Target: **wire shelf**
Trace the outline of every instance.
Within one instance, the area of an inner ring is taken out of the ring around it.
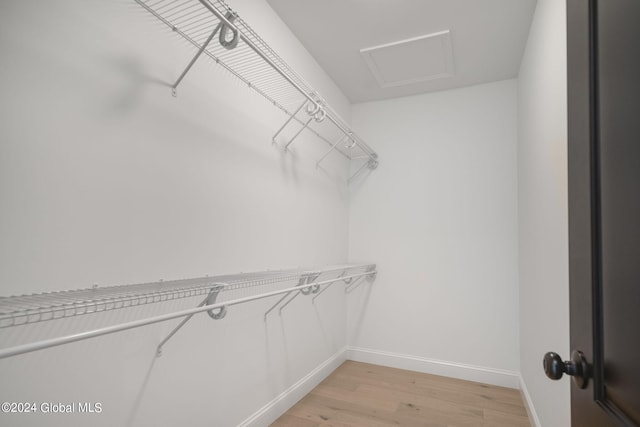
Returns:
[[[112,286],[5,297],[0,297],[0,328],[4,328],[46,321],[114,310],[209,294],[214,289],[224,292],[259,287],[291,281],[297,281],[304,277],[357,274],[375,269],[375,264],[350,264],[325,267],[321,269],[297,269],[247,273],[137,284]]]
[[[324,98],[299,75],[244,21],[223,0],[133,0],[198,49],[198,53],[174,85],[174,90],[202,52],[261,95],[278,108],[291,117],[284,126],[291,122],[295,122],[312,132],[336,151],[349,159],[364,159],[367,166],[371,169],[377,168],[377,153],[352,131],[346,123],[328,104]],[[348,139],[349,144],[338,144],[343,137]],[[301,106],[294,113],[290,109],[292,105]],[[307,108],[301,108],[306,104]]]

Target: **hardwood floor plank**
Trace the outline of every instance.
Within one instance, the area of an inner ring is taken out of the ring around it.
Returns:
[[[370,369],[374,365],[362,364],[367,366],[367,374],[355,374],[353,368],[347,375],[344,371],[336,371],[331,376],[335,376],[342,381],[388,387],[396,390],[417,393],[439,399],[461,404],[483,408],[485,407],[497,410],[520,415],[526,415],[519,390],[432,375],[400,370],[394,368]],[[358,367],[361,373],[363,367]],[[397,371],[395,378],[393,371]]]
[[[319,423],[315,422],[289,414],[285,414],[278,419],[276,423],[271,425],[276,425],[279,427],[319,427],[320,425]]]
[[[336,425],[354,427],[388,427],[392,426],[439,427],[447,427],[446,423],[440,423],[424,419],[416,419],[405,415],[396,411],[390,411],[382,410],[373,406],[368,407],[360,405],[354,405],[335,399],[318,396],[307,396],[311,397],[301,405],[297,405],[289,411],[299,417],[319,422],[321,426]]]
[[[348,361],[339,367],[319,385],[272,425],[278,427],[386,427],[395,426],[420,427],[530,427],[523,401],[518,390],[363,363]]]
[[[395,390],[384,387],[365,384],[359,386],[357,392],[363,396],[375,396],[379,399],[384,399],[397,403],[397,412],[406,412],[412,414],[419,412],[423,414],[443,414],[447,419],[462,423],[468,421],[478,423],[483,419],[484,414],[482,408],[475,407],[460,403],[437,399],[420,393],[400,391]],[[437,418],[442,420],[442,416]]]
[[[322,383],[313,390],[314,395],[323,396],[355,405],[362,405],[367,407],[371,407],[393,412],[397,409],[399,403],[389,399],[384,396],[367,395],[360,392],[356,389],[356,391],[351,391],[328,386],[327,386]]]
[[[485,409],[484,414],[485,422],[482,427],[531,427],[532,425],[527,415],[515,415],[489,409]]]
[[[334,399],[321,396],[310,396],[302,405],[297,405],[289,411],[296,416],[318,422],[320,426],[332,425],[334,426],[357,427],[365,426],[370,427],[386,427],[400,425],[393,420],[394,413],[389,411],[378,410],[372,407],[357,405]]]
[[[519,401],[519,391],[514,389],[440,376],[393,368],[386,367],[351,361],[347,361],[333,373],[337,374],[346,374],[363,378],[370,377],[382,381],[386,379],[391,379],[390,382],[395,384],[402,383],[409,384],[419,387],[430,387],[435,386],[444,389],[455,390],[461,392],[473,391],[476,392],[484,392],[488,390],[494,394],[514,397]]]

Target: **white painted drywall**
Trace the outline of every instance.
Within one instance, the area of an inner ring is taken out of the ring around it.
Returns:
[[[517,376],[518,364],[517,210],[516,132],[516,80],[505,81],[430,94],[354,105],[352,115],[354,129],[375,146],[384,161],[377,170],[353,184],[350,203],[349,256],[351,260],[376,259],[379,273],[375,284],[361,286],[352,293],[348,305],[349,345],[382,354],[394,353],[426,361],[453,363],[458,367],[485,368],[509,371]],[[425,363],[425,370],[434,364]]]
[[[551,0],[539,0],[536,9],[518,79],[518,203],[519,221],[520,344],[520,363],[523,380],[540,422],[543,427],[566,427],[570,426],[569,379],[556,382],[548,380],[542,371],[542,357],[548,351],[555,351],[562,355],[569,355],[568,244],[567,159],[566,36],[566,2]]]
[[[349,165],[334,154],[317,170],[314,163],[328,147],[311,135],[303,134],[286,154],[270,139],[287,117],[207,58],[197,63],[172,98],[169,88],[193,55],[195,49],[132,1],[65,0],[47,2],[11,0],[0,3],[0,201],[0,296],[16,294],[188,277],[338,263],[347,261],[348,193],[344,183]],[[265,324],[261,316],[274,300],[234,307],[223,320],[215,322],[204,315],[197,316],[168,343],[161,358],[154,359],[155,347],[178,321],[156,325],[0,361],[0,400],[44,403],[101,402],[100,415],[29,414],[23,416],[0,414],[0,425],[101,426],[235,426],[346,346],[344,293],[335,285],[312,304],[309,298],[298,298],[279,317],[276,312]],[[349,106],[345,98],[264,1],[230,0],[230,4],[349,120]],[[200,300],[190,299],[0,331],[0,342],[5,346],[195,306]]]

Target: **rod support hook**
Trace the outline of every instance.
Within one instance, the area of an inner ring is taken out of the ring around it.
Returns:
[[[237,46],[239,39],[239,35],[238,30],[234,28],[230,28],[226,23],[223,23],[220,30],[219,37],[219,42],[221,46],[228,50],[232,50]],[[225,17],[230,23],[234,22],[238,15],[234,11],[229,10],[225,16]],[[228,31],[232,32],[233,36],[230,40],[226,38]]]
[[[217,309],[208,310],[207,313],[212,319],[217,320],[223,319],[227,313],[227,306],[223,306]],[[212,305],[216,303],[217,296],[223,288],[222,286],[216,286],[212,288],[205,302],[205,305]]]

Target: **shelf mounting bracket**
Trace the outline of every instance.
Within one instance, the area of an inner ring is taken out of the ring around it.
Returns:
[[[228,26],[221,21],[214,29],[184,70],[177,80],[172,86],[172,94],[175,98],[177,95],[177,87],[201,55],[218,31],[220,31],[219,40],[220,44],[227,49],[232,49],[236,47],[239,39],[238,31],[232,28],[233,38],[227,41],[226,37]],[[236,19],[237,15],[233,12],[229,11],[224,17],[231,23]]]
[[[266,321],[268,314],[272,311],[283,301],[292,293],[295,292],[295,294],[279,308],[279,313],[281,314],[283,309],[290,303],[299,295],[302,293],[303,295],[316,294],[320,291],[320,285],[317,284],[312,286],[303,288],[296,292],[294,291],[288,292],[281,298],[271,307],[265,312],[264,316],[264,320]],[[306,273],[301,276],[297,285],[296,286],[298,287],[313,283],[320,275],[322,273],[313,272],[311,273]]]
[[[286,121],[280,128],[273,136],[272,138],[272,142],[274,143],[276,142],[276,138],[284,129],[294,118],[302,108],[303,108],[307,101],[304,101],[296,110]]]
[[[163,347],[194,315],[195,314],[187,315],[164,339],[163,339],[157,347],[156,352],[156,357],[161,357]],[[207,305],[214,305],[219,292],[224,289],[224,284],[219,283],[214,285],[205,299],[197,306],[198,308]],[[226,306],[222,306],[217,311],[211,310],[206,311],[212,319],[218,320],[224,318],[227,311]]]

